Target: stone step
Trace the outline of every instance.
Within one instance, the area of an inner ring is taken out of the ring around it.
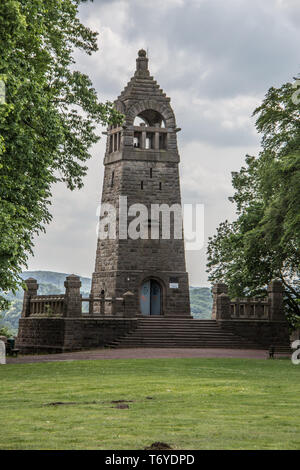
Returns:
[[[118,339],[108,344],[109,347],[118,348],[138,347],[169,348],[211,348],[244,349],[266,349],[254,341],[240,337],[233,332],[222,329],[215,320],[204,320],[189,318],[182,316],[174,318],[155,317],[149,318],[140,318],[136,329],[127,333]],[[281,350],[279,344],[277,348],[275,343],[275,354],[285,353],[286,349],[283,345]]]
[[[188,343],[185,344],[181,343],[180,344],[176,343],[167,344],[155,343],[136,343],[132,344],[118,343],[113,344],[113,343],[108,346],[114,349],[119,348],[117,349],[139,348],[139,347],[143,348],[147,347],[148,348],[166,348],[175,349],[179,348],[190,349],[236,349],[244,350],[246,349],[253,350],[266,350],[258,345],[251,346],[253,345],[245,345],[244,343],[227,345],[229,344],[216,344],[200,343],[196,345]]]

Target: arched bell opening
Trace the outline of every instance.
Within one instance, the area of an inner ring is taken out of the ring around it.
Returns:
[[[141,312],[143,316],[158,316],[163,314],[163,289],[161,284],[158,280],[153,278],[148,279],[144,280],[141,286],[140,293],[140,306]]]
[[[166,126],[165,121],[163,117],[158,111],[152,109],[148,109],[143,111],[136,116],[134,120],[134,126],[141,126],[156,127],[165,128]]]
[[[167,150],[167,132],[166,125],[165,121],[163,117],[158,111],[151,109],[147,109],[138,114],[135,118],[133,123],[134,127],[133,147],[137,149],[148,150]]]

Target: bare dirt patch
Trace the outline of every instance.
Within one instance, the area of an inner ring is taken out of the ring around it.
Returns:
[[[52,402],[44,404],[42,405],[45,406],[60,406],[77,405],[83,405],[92,404],[96,404],[98,403],[94,401],[88,402],[62,402],[58,401],[56,402]]]
[[[127,403],[133,403],[133,400],[126,400],[122,399],[120,400],[115,400],[111,401],[112,404],[116,404]]]
[[[114,400],[110,402],[115,405],[113,408],[122,409],[129,409],[129,407],[128,403],[133,403],[133,400],[126,400],[123,399],[119,400]]]
[[[121,409],[129,409],[129,405],[123,403],[119,403],[118,405],[117,403],[115,407],[114,405],[114,408]]]
[[[171,450],[173,449],[169,444],[162,442],[161,442],[158,441],[153,443],[149,446],[144,448],[146,449],[143,450]]]

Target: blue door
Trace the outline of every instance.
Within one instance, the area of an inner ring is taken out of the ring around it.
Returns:
[[[154,280],[149,280],[144,282],[141,289],[140,302],[141,307],[141,311],[143,315],[161,315],[161,288],[158,282]]]
[[[161,311],[161,290],[160,286],[156,281],[152,280],[151,283],[151,291],[150,310],[150,314],[153,315],[160,315]]]
[[[151,280],[147,281],[142,285],[140,299],[141,311],[143,315],[150,315],[150,300],[151,286],[150,281]]]

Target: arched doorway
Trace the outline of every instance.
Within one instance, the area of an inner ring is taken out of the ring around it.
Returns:
[[[143,315],[161,315],[161,304],[162,290],[160,285],[157,281],[153,279],[149,279],[142,284],[140,295],[140,301],[141,311]]]

